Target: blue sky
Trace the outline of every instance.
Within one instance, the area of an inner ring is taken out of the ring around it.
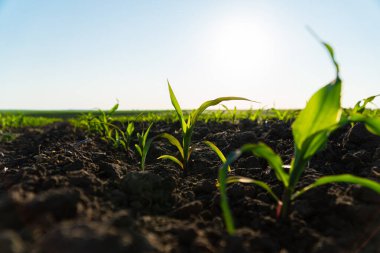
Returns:
[[[179,101],[183,108],[195,108],[203,101],[221,96],[242,96],[262,102],[258,105],[247,103],[228,103],[239,108],[256,107],[302,108],[314,91],[334,78],[334,69],[324,49],[304,28],[309,25],[322,38],[333,46],[342,69],[343,87],[343,106],[351,106],[359,99],[380,93],[380,0],[314,1],[195,0],[183,1],[172,0],[148,1],[115,0],[111,1],[89,0],[68,0],[62,1],[40,0],[0,0],[0,109],[87,109],[111,107],[118,98],[122,109],[171,109],[166,80],[170,81]]]

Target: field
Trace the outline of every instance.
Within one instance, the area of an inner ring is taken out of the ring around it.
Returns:
[[[194,111],[183,111],[169,82],[168,89],[174,111],[118,112],[118,103],[108,111],[22,112],[3,112],[0,116],[0,192],[0,252],[37,252],[42,253],[93,252],[282,252],[380,252],[380,121],[379,110],[366,108],[378,96],[372,96],[361,100],[350,109],[342,109],[340,100],[342,85],[332,49],[325,43],[336,69],[336,78],[313,94],[302,110],[259,109],[241,111],[223,106],[223,101],[248,99],[240,97],[223,97],[207,101]],[[216,110],[205,110],[217,105],[221,107]]]
[[[366,188],[348,184],[334,184],[321,187],[306,193],[296,201],[287,221],[276,220],[276,206],[264,190],[251,184],[231,184],[227,190],[237,229],[233,237],[226,232],[220,205],[220,193],[216,185],[219,169],[222,163],[218,157],[203,141],[212,141],[226,154],[248,143],[264,142],[281,155],[286,165],[290,162],[294,149],[291,126],[297,112],[288,111],[289,117],[281,120],[275,110],[261,111],[241,111],[234,113],[225,109],[207,112],[197,124],[193,136],[193,151],[187,174],[174,163],[168,160],[156,160],[161,155],[175,153],[175,149],[162,138],[154,141],[149,151],[143,172],[138,153],[132,150],[133,144],[138,142],[136,134],[131,139],[131,148],[128,152],[121,147],[117,148],[99,133],[80,126],[83,119],[76,115],[69,119],[57,112],[49,118],[24,117],[24,123],[2,131],[12,133],[13,137],[0,143],[1,161],[1,174],[0,225],[3,231],[1,245],[13,250],[7,252],[24,252],[22,248],[39,252],[250,252],[376,252],[380,247],[379,219],[380,211],[380,196]],[[346,126],[333,133],[325,149],[313,157],[303,176],[301,186],[311,183],[320,176],[347,173],[379,181],[380,169],[380,138],[368,132],[362,124]],[[154,121],[149,136],[156,136],[167,131],[180,139],[180,125],[173,112],[156,114],[140,112],[148,117],[137,119],[127,113],[122,116],[113,116],[112,121],[120,125],[134,122],[135,133],[142,132]],[[277,193],[281,193],[281,185],[265,160],[246,154],[232,165],[231,174],[264,180]]]

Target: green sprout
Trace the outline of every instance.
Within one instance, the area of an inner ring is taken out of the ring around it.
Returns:
[[[226,110],[221,110],[220,108],[217,110],[212,112],[212,117],[211,116],[207,118],[206,123],[212,118],[215,120],[215,122],[220,122],[222,121],[222,117],[225,112],[226,114]],[[220,105],[225,108],[226,108],[226,106],[222,104]]]
[[[128,122],[126,129],[124,132],[119,128],[115,128],[120,132],[121,136],[121,138],[120,143],[123,147],[126,152],[130,152],[130,145],[132,138],[133,134],[135,130],[134,122]]]
[[[275,118],[281,121],[287,122],[294,118],[294,115],[293,115],[291,110],[279,110],[275,108],[271,108],[271,113],[272,111],[275,115]]]
[[[94,115],[91,113],[86,114],[81,116],[80,119],[80,124],[87,128],[88,131],[91,132],[97,133],[100,137],[106,141],[112,139],[113,134],[115,126],[113,122],[112,116],[117,110],[119,106],[119,103],[117,103],[108,111],[104,111],[100,109],[98,111],[98,115]]]
[[[235,105],[233,110],[230,110],[227,106],[223,105],[222,105],[229,114],[230,114],[231,118],[231,122],[234,124],[238,123],[237,120],[237,109]]]
[[[141,169],[143,172],[145,169],[145,163],[148,152],[152,143],[155,138],[156,137],[150,138],[148,140],[148,136],[153,123],[151,123],[147,129],[146,131],[142,131],[142,133],[137,133],[138,143],[139,144],[135,144],[135,147],[141,159],[140,163]]]
[[[264,107],[258,109],[253,111],[253,110],[251,107],[247,114],[247,117],[246,118],[252,121],[258,121],[258,122],[262,121],[263,116],[264,112]]]
[[[99,108],[97,116],[90,113],[80,116],[80,125],[84,126],[90,132],[98,134],[102,140],[106,141],[107,143],[111,143],[114,148],[118,148],[122,147],[127,153],[131,153],[130,145],[134,131],[135,131],[134,122],[129,122],[126,128],[123,124],[121,129],[112,117],[118,109],[120,103],[116,103],[109,111],[104,111]],[[125,127],[125,131],[121,130]]]
[[[358,113],[354,113],[348,116],[343,116],[340,99],[341,93],[341,80],[339,76],[339,66],[335,59],[332,47],[326,43],[321,42],[329,52],[336,69],[336,79],[313,94],[306,106],[300,113],[292,125],[292,130],[295,146],[295,151],[288,173],[284,168],[288,166],[283,165],[281,157],[273,151],[270,147],[263,143],[242,145],[242,147],[228,156],[227,160],[220,169],[218,175],[219,187],[221,194],[221,206],[228,234],[233,234],[235,229],[226,193],[226,185],[235,182],[254,184],[266,190],[277,204],[276,213],[278,218],[286,219],[287,218],[293,201],[302,194],[318,186],[331,183],[348,183],[357,184],[370,189],[380,194],[380,184],[368,179],[347,174],[324,176],[318,179],[313,183],[299,190],[295,189],[306,167],[313,155],[324,148],[328,140],[329,135],[335,130],[351,122],[360,122],[364,123],[368,130],[376,135],[380,135],[380,118],[369,117]],[[236,176],[231,177],[227,177],[228,167],[244,153],[249,152],[258,157],[265,159],[274,171],[277,178],[282,183],[284,188],[282,196],[277,196],[265,182],[249,178]]]
[[[380,94],[372,96],[371,96],[367,98],[361,100],[356,103],[353,109],[353,113],[363,113],[365,110],[368,103],[373,103],[373,101],[376,97],[380,96]]]
[[[170,143],[178,149],[180,155],[178,158],[172,155],[162,155],[157,159],[168,159],[174,162],[178,165],[183,169],[184,173],[187,173],[191,152],[192,152],[191,143],[195,125],[199,117],[208,107],[217,105],[224,101],[236,100],[240,100],[251,101],[245,98],[239,97],[221,97],[211,100],[205,102],[197,109],[191,112],[186,119],[174,93],[168,81],[168,86],[171,100],[172,104],[175,109],[177,116],[178,120],[180,121],[182,133],[182,138],[181,143],[177,138],[170,134],[166,133],[161,134],[160,137],[167,139]]]
[[[377,112],[377,110],[369,110],[365,107],[370,103],[374,105],[373,101],[375,98],[380,96],[380,94],[372,96],[371,96],[364,99],[358,101],[355,105],[351,112],[351,114],[363,114],[367,113],[367,115],[372,116],[376,116]]]

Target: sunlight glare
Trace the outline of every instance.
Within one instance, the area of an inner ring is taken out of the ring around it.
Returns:
[[[234,20],[228,20],[218,27],[213,37],[211,55],[215,64],[217,65],[223,70],[229,71],[231,75],[245,75],[254,72],[259,73],[263,71],[269,70],[274,61],[274,40],[268,28],[265,24],[256,22],[254,19],[236,19]]]

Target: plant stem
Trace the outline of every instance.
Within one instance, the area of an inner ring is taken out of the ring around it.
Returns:
[[[285,220],[287,220],[289,215],[289,211],[291,207],[291,197],[292,191],[289,189],[291,188],[286,188],[283,193],[282,198],[282,206],[280,214],[280,219]]]
[[[188,174],[188,161],[186,160],[184,160],[183,165],[183,172],[184,176],[187,176]]]

